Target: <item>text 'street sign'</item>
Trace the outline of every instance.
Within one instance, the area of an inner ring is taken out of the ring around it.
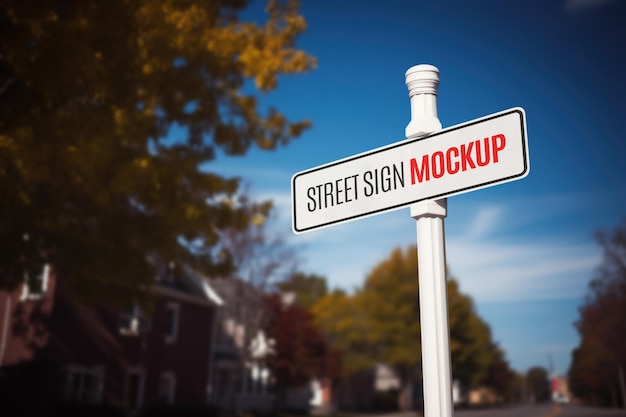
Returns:
[[[347,221],[404,207],[423,200],[442,198],[523,178],[528,174],[529,168],[525,113],[522,108],[514,108],[449,128],[418,139],[410,139],[297,173],[292,178],[292,225],[294,233],[301,233]]]

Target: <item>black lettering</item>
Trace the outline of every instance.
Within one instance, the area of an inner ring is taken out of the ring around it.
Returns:
[[[374,187],[372,183],[369,181],[371,180],[373,176],[372,171],[366,171],[363,176],[364,182],[365,180],[366,185],[364,188],[364,193],[366,197],[371,197],[374,193]]]
[[[307,191],[307,195],[310,200],[307,204],[308,211],[311,212],[315,211],[316,207],[315,194],[315,188],[313,187],[309,187]]]
[[[394,171],[394,189],[398,189],[397,185],[398,181],[403,188],[404,186],[404,175],[403,160],[400,164],[400,168],[399,170],[395,164],[393,165]]]
[[[381,170],[381,189],[383,192],[387,192],[391,190],[391,170],[388,166],[384,166]]]
[[[333,193],[333,184],[332,182],[328,182],[324,184],[324,198],[325,206],[323,207],[327,208],[329,207],[328,200],[330,197],[330,206],[334,206]]]
[[[335,181],[335,185],[336,203],[337,205],[342,204],[343,204],[343,201],[340,200],[340,196],[341,194],[344,190],[340,188],[340,182],[341,184],[342,179],[339,179]],[[345,179],[342,180],[344,180],[345,182]]]

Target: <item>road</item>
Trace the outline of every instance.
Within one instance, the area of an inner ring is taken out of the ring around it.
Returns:
[[[454,417],[621,417],[626,417],[626,410],[622,410],[595,408],[584,407],[575,405],[556,405],[547,404],[543,405],[529,405],[477,410],[455,410]],[[381,415],[368,415],[368,417],[415,417],[416,413],[399,412]]]
[[[481,410],[458,410],[454,413],[456,417],[615,417],[619,416],[626,417],[626,410],[617,410],[585,407],[573,405],[553,405],[547,404],[545,405],[529,405],[497,409]]]

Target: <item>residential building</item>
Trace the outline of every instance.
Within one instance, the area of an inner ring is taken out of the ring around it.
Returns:
[[[206,404],[212,392],[214,322],[217,310],[223,303],[204,278],[185,265],[175,270],[167,267],[160,268],[156,284],[156,294],[153,311],[149,316],[135,306],[123,312],[105,304],[89,304],[78,302],[70,297],[51,266],[44,265],[37,287],[27,283],[13,291],[0,291],[0,402],[22,404],[76,403],[124,405],[131,409],[137,409],[146,404]]]
[[[268,339],[264,329],[267,318],[263,293],[244,281],[234,278],[214,279],[211,284],[224,303],[217,316],[214,355],[213,394],[211,402],[224,408],[238,410],[271,409],[274,399],[270,372],[265,363],[265,358],[272,353],[272,341]]]

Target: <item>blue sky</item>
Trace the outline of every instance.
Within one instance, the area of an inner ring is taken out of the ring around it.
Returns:
[[[312,129],[286,147],[268,153],[254,149],[244,158],[220,158],[206,167],[227,175],[240,176],[249,184],[253,197],[274,199],[276,210],[272,228],[300,251],[302,271],[326,276],[330,286],[350,291],[362,285],[369,271],[395,248],[415,244],[415,224],[407,208],[295,236],[291,231],[290,179],[300,171],[403,140],[405,128],[410,119],[410,104],[404,77],[406,69],[425,62],[439,68],[438,112],[444,128],[517,106],[526,110],[531,173],[525,179],[449,198],[446,225],[447,262],[462,291],[473,298],[479,315],[491,326],[493,337],[504,349],[511,366],[522,372],[535,365],[548,367],[550,357],[558,373],[566,373],[578,336],[574,326],[592,274],[601,261],[601,252],[593,237],[594,230],[613,228],[626,213],[625,156],[626,73],[622,65],[626,54],[626,2],[615,0],[504,1],[346,1],[304,0],[301,8],[309,28],[299,39],[299,46],[318,58],[318,68],[307,74],[282,78],[276,91],[264,96],[262,102],[276,106],[292,119],[309,118],[313,123]],[[258,16],[264,2],[254,1],[249,16]]]

